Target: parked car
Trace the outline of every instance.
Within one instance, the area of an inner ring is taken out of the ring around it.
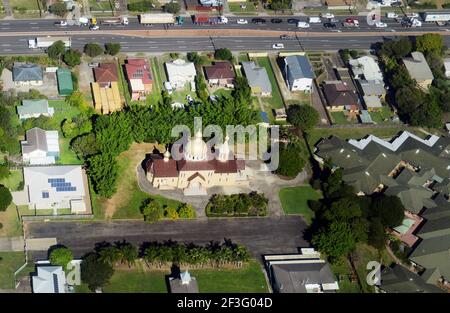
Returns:
[[[331,19],[334,18],[334,14],[328,12],[326,13],[321,13],[319,16],[323,18]]]
[[[309,28],[310,26],[310,24],[306,22],[298,22],[297,26],[299,27],[297,28]]]
[[[313,23],[321,23],[322,21],[320,17],[309,17],[308,19],[308,23],[312,24]]]
[[[333,18],[327,20],[331,23],[339,23],[339,19]]]
[[[248,21],[245,19],[237,19],[237,24],[248,24]]]
[[[334,29],[338,26],[334,23],[328,22],[326,23],[324,23],[323,26],[328,29]]]
[[[282,19],[277,18],[273,18],[272,20],[271,18],[271,23],[277,24],[282,23]]]
[[[91,30],[95,30],[93,31],[98,30],[101,28],[97,25],[92,25],[88,28]]]
[[[375,27],[380,28],[386,28],[387,26],[387,24],[383,22],[377,22],[376,24],[375,22]]]
[[[272,48],[275,49],[284,49],[284,44],[280,43],[275,43],[277,44],[273,44]]]
[[[405,16],[409,18],[417,18],[419,17],[418,13],[406,13]]]
[[[399,17],[397,13],[392,12],[388,12],[386,15],[387,18],[390,18],[395,19]]]
[[[252,23],[257,24],[265,24],[266,22],[266,20],[261,18],[254,18],[253,20],[252,18]]]
[[[299,20],[295,18],[291,18],[286,21],[290,24],[296,24],[300,21]]]

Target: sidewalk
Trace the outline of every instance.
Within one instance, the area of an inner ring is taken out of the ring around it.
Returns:
[[[19,236],[21,237],[0,237],[0,251],[3,252],[12,252],[10,251],[17,252],[24,251],[24,241],[23,237]]]

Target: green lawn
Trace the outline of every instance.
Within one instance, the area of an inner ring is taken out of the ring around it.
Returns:
[[[0,289],[14,289],[14,273],[18,268],[24,264],[25,260],[24,253],[22,252],[0,252]]]
[[[321,195],[309,185],[304,185],[306,186],[301,186],[285,188],[281,189],[279,193],[280,200],[284,211],[287,214],[301,214],[309,224],[311,221],[314,216],[314,212],[309,208],[308,204],[308,200],[317,200],[321,198]]]
[[[247,1],[243,0],[245,1],[234,3],[228,3],[229,8],[231,13],[247,13],[254,14],[256,10],[256,8],[254,4],[248,1]],[[246,4],[246,6],[243,10],[240,5],[242,4]]]
[[[3,185],[9,188],[13,191],[15,191],[19,190],[19,186],[23,183],[23,175],[22,170],[12,170],[11,172],[10,170],[10,174],[8,177],[0,179],[0,185]]]
[[[257,261],[253,260],[243,268],[239,269],[212,269],[190,270],[191,275],[197,279],[200,293],[268,293],[266,282],[260,265]],[[144,271],[143,269],[127,270],[116,270],[109,284],[104,288],[104,292],[109,293],[164,293],[168,292],[166,284],[165,277],[168,273],[160,271]],[[76,292],[90,292],[85,284],[76,288]]]
[[[271,65],[270,61],[268,57],[258,57],[260,58],[256,58],[256,62],[261,66],[265,68],[268,74],[272,87],[272,95],[271,97],[263,98],[263,101],[267,101],[273,109],[284,108],[284,105],[280,90],[279,89],[277,81]]]
[[[38,0],[10,0],[9,3],[10,7],[17,10],[21,8],[23,8],[27,10],[39,10]]]
[[[356,122],[357,121],[352,120],[348,120],[346,114],[345,116],[344,112],[330,112],[330,114],[334,123],[337,124],[352,124]]]
[[[350,280],[351,270],[351,266],[349,262],[346,258],[343,258],[339,261],[334,264],[330,264],[332,270],[335,275],[339,285],[339,293],[361,293],[361,290],[359,286],[358,282],[353,282]]]
[[[383,106],[380,111],[376,112],[371,112],[369,113],[373,121],[378,124],[388,123],[390,122],[390,118],[394,115],[393,114],[388,106]]]
[[[94,11],[111,11],[112,9],[110,1],[104,1],[98,2],[95,0],[89,0],[89,5],[91,10]]]

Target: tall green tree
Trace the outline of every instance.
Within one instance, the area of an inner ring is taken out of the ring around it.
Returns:
[[[65,45],[63,41],[59,40],[55,42],[47,49],[47,54],[51,59],[55,59],[56,60],[61,58],[65,51]]]
[[[99,45],[95,43],[89,43],[84,46],[84,53],[91,57],[95,57],[100,55],[104,53],[104,52],[103,48]]]
[[[92,156],[88,160],[89,167],[88,170],[88,174],[93,184],[94,190],[100,195],[104,197],[109,198],[116,192],[117,188],[117,177],[118,173],[117,168],[117,163],[114,157],[110,154],[105,153]]]
[[[81,62],[81,53],[77,50],[69,49],[71,50],[66,51],[63,56],[63,60],[69,67],[73,67],[80,64]]]
[[[316,246],[319,251],[325,253],[331,260],[335,260],[347,255],[354,250],[356,243],[354,236],[349,225],[345,222],[338,221],[334,221],[328,226],[330,227],[323,228],[317,233],[313,236],[312,241],[313,245]]]
[[[231,61],[233,56],[232,57],[232,52],[227,48],[219,48],[221,49],[216,49],[214,55],[215,59],[222,60],[224,60]]]
[[[84,257],[81,263],[81,278],[82,282],[86,283],[91,291],[95,291],[97,288],[101,288],[108,284],[110,279],[114,273],[114,270],[111,264],[101,261],[96,253],[90,253]]]
[[[162,207],[156,200],[152,199],[149,199],[144,202],[142,208],[141,206],[141,211],[144,217],[144,220],[150,223],[156,222],[157,221],[164,217],[164,211]]]
[[[49,260],[52,265],[57,265],[62,266],[64,270],[67,269],[67,265],[73,260],[73,254],[71,250],[69,248],[65,247],[58,247],[56,248],[51,250],[49,257]]]
[[[305,133],[310,132],[319,122],[319,114],[312,106],[308,105],[291,105],[288,109],[288,121],[293,125],[301,130]]]
[[[121,47],[120,43],[106,43],[105,46],[105,53],[106,53],[113,56],[117,55],[120,51]]]
[[[422,51],[424,54],[435,53],[441,56],[444,51],[445,47],[444,43],[443,38],[440,34],[433,33],[430,33],[419,36],[417,36],[415,40],[415,46],[417,51]]]
[[[2,211],[6,211],[6,210],[11,203],[12,201],[12,196],[8,188],[5,187],[0,185],[0,212]]]

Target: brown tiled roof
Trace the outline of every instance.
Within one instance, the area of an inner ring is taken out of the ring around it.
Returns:
[[[160,156],[154,155],[150,160],[146,162],[146,166],[147,172],[152,172],[155,177],[178,177],[178,173],[176,161],[172,159],[167,160],[169,161],[164,161],[164,159]]]
[[[179,171],[199,171],[214,170],[214,164],[210,161],[193,161],[179,160],[181,161],[177,161],[177,166]]]
[[[232,64],[229,62],[215,62],[213,65],[204,67],[206,78],[207,79],[234,79],[235,77],[235,72],[234,72]]]
[[[328,83],[323,86],[323,90],[329,106],[337,106],[354,105],[358,106],[358,98],[356,94],[347,86],[342,83]]]
[[[95,81],[99,83],[105,83],[114,82],[118,81],[118,76],[117,65],[114,63],[101,63],[99,67],[95,68],[94,67],[94,71]]]

